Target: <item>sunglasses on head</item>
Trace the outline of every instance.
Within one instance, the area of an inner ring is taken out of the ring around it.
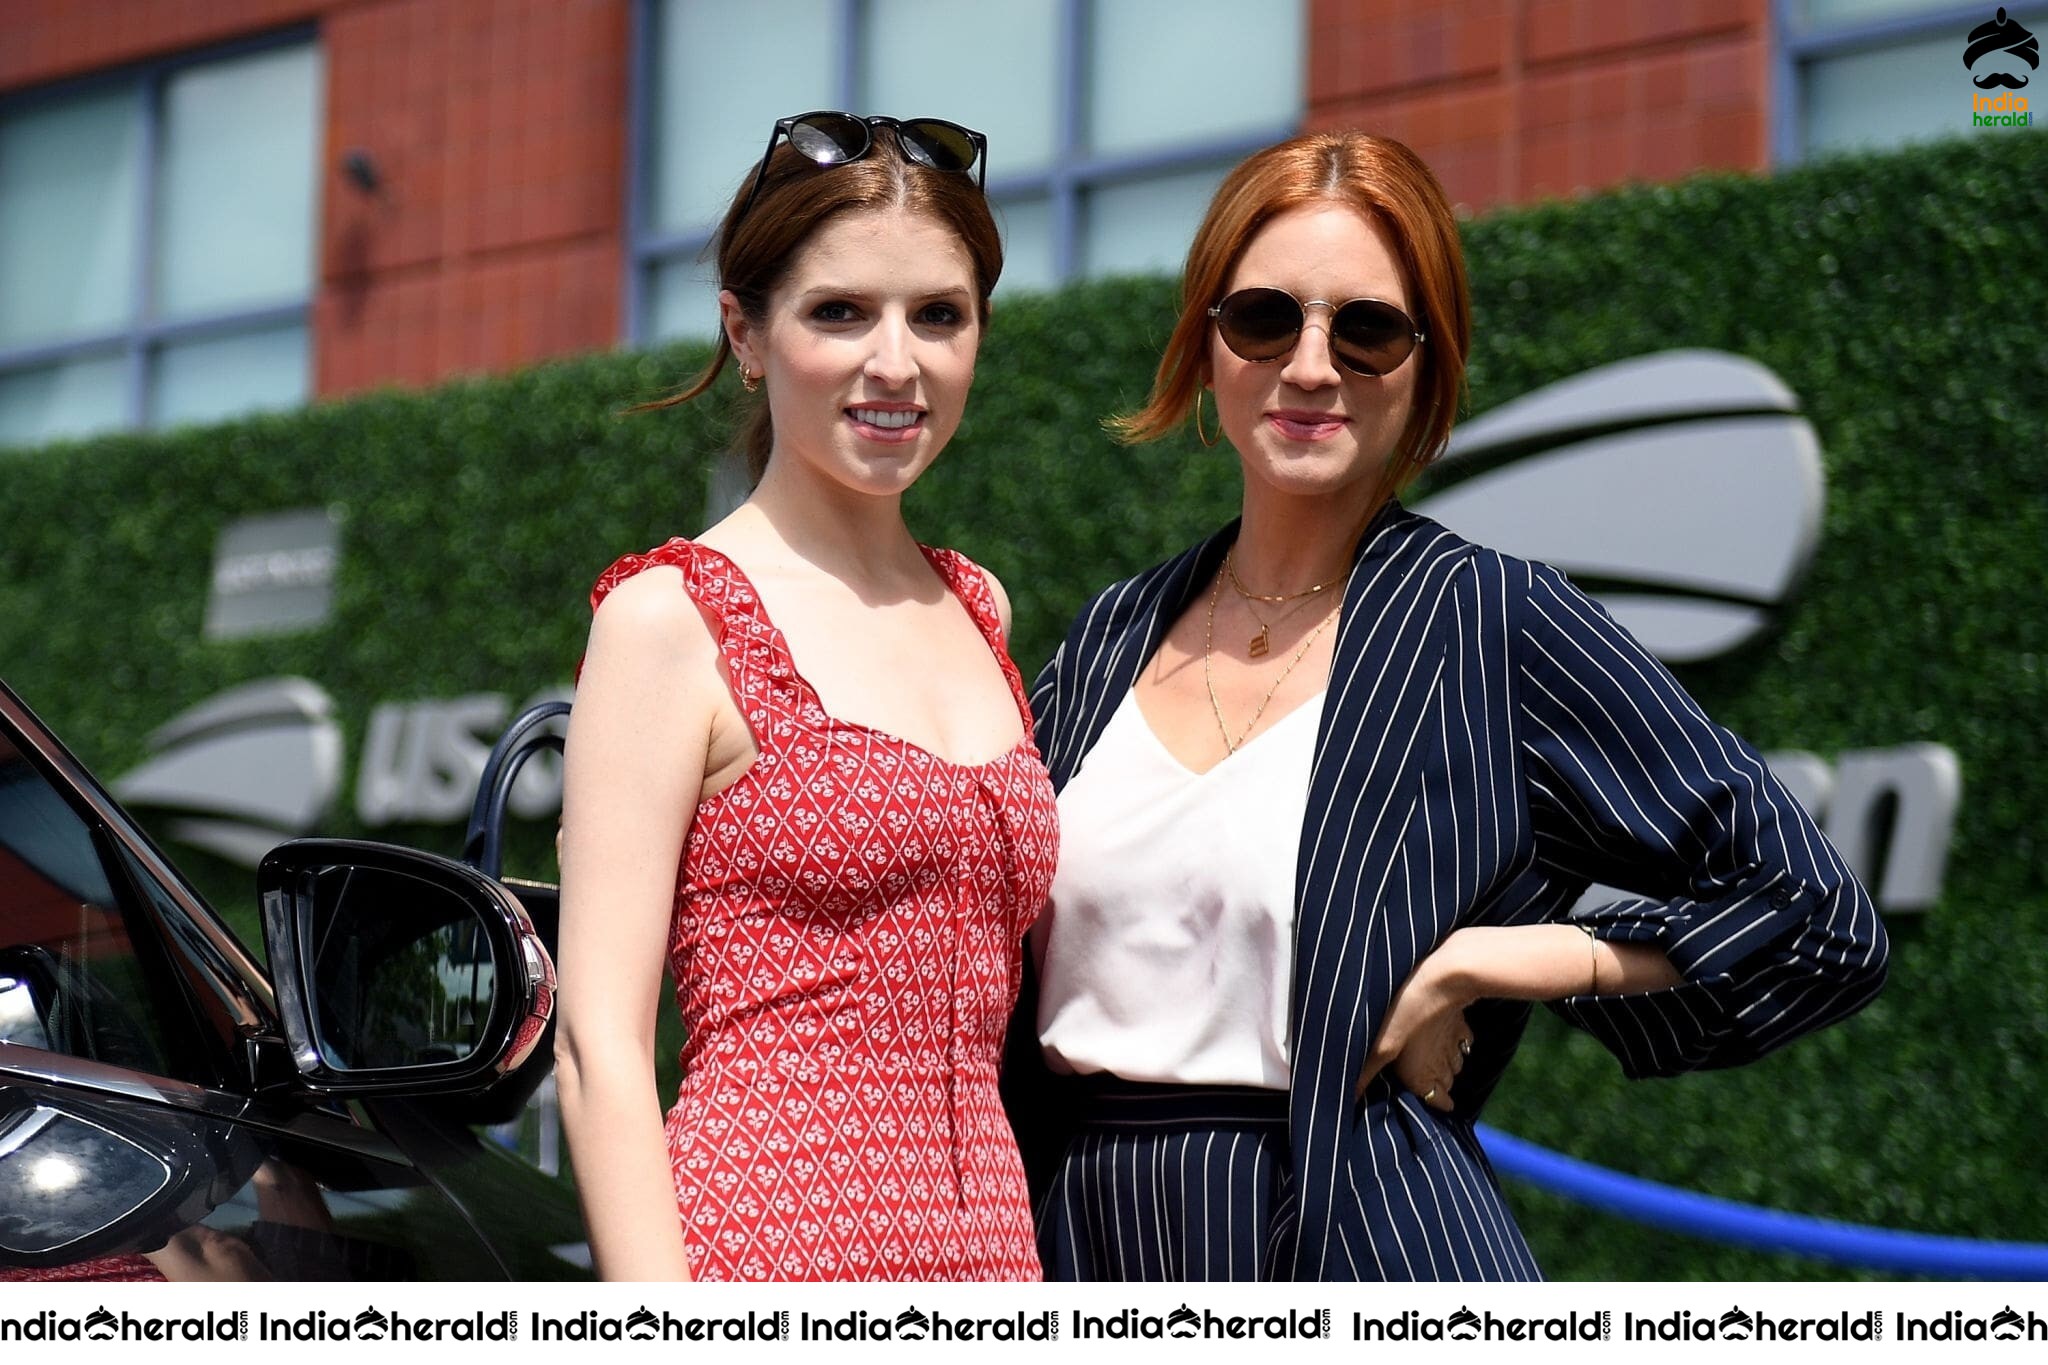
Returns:
[[[936,117],[899,120],[889,116],[862,116],[836,111],[816,111],[777,120],[746,200],[733,222],[742,220],[759,194],[777,144],[786,136],[794,149],[822,169],[859,161],[874,148],[874,127],[892,128],[904,155],[913,162],[938,171],[965,174],[980,163],[977,187],[985,189],[987,140],[984,134]]]
[[[1426,337],[1406,311],[1386,301],[1362,297],[1336,305],[1324,300],[1299,301],[1287,291],[1256,286],[1235,291],[1207,310],[1224,342],[1239,358],[1256,363],[1272,363],[1288,355],[1298,343],[1309,308],[1330,308],[1329,347],[1336,360],[1353,373],[1377,378],[1401,366]]]

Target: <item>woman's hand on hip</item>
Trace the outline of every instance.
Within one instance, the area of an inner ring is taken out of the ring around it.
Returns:
[[[1544,1002],[1581,994],[1627,995],[1677,986],[1682,978],[1659,946],[1594,940],[1570,923],[1548,923],[1517,926],[1474,926],[1451,933],[1418,963],[1392,1000],[1363,1067],[1358,1092],[1379,1072],[1391,1066],[1398,1081],[1439,1111],[1451,1111],[1450,1090],[1471,1048],[1472,1033],[1464,1018],[1465,1007],[1482,998]]]
[[[1361,1096],[1372,1078],[1390,1066],[1397,1081],[1433,1108],[1447,1113],[1454,1108],[1451,1090],[1471,1050],[1473,1033],[1465,1018],[1465,1009],[1476,997],[1464,984],[1468,977],[1461,965],[1461,946],[1455,933],[1419,962],[1392,999],[1357,1082],[1356,1094]]]

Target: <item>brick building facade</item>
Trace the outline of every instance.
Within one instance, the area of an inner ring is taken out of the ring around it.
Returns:
[[[308,396],[341,395],[385,384],[414,385],[667,334],[638,318],[656,261],[636,224],[635,157],[644,157],[648,31],[661,0],[1,0],[0,114],[102,74],[288,30],[316,46],[322,79],[314,206],[317,252],[305,303]],[[1361,126],[1408,141],[1435,167],[1455,201],[1472,212],[1634,180],[1667,181],[1704,168],[1761,171],[1784,152],[1784,87],[1821,48],[1784,39],[1788,13],[1806,13],[1817,0],[1281,0],[1256,17],[1291,23],[1299,86],[1278,96],[1299,127]],[[774,0],[819,10],[851,33],[878,6],[931,0]],[[1096,4],[1142,5],[1149,0],[1035,0],[1064,33],[1088,26]],[[1031,183],[1052,196],[1054,227],[1084,211],[1056,166]],[[1210,142],[1209,176],[1261,139],[1287,130],[1286,122],[1247,127],[1244,142]],[[1086,250],[1070,241],[1048,250],[1054,280],[1089,271]],[[44,355],[0,348],[0,385]],[[676,260],[702,247],[702,230],[667,236]],[[1203,197],[1200,177],[1177,190],[1184,215]],[[868,89],[843,53],[838,89]],[[724,22],[739,23],[768,7],[739,7]],[[1167,225],[1183,243],[1191,222]]]

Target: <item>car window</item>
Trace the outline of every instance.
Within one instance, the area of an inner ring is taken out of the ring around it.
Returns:
[[[120,1067],[205,1084],[215,1081],[196,1051],[196,1030],[155,928],[142,908],[104,830],[82,817],[4,732],[0,732],[0,1039]]]

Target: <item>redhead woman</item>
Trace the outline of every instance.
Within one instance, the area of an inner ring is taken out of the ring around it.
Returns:
[[[1128,439],[1154,439],[1193,416],[1205,440],[1228,442],[1243,472],[1242,518],[1170,560],[1105,590],[1084,609],[1034,691],[1039,743],[1060,793],[1062,862],[1033,943],[1040,971],[1027,1021],[1044,1094],[1017,1113],[1075,1117],[1048,1145],[1039,1247],[1051,1278],[1523,1279],[1538,1276],[1473,1128],[1539,1000],[1597,1036],[1633,1077],[1743,1064],[1868,1002],[1885,979],[1886,939],[1869,897],[1752,748],[1705,717],[1664,668],[1556,571],[1471,544],[1400,505],[1395,493],[1446,444],[1462,386],[1471,323],[1457,229],[1435,177],[1400,143],[1333,131],[1257,152],[1226,178],[1191,244],[1181,310],[1147,406],[1120,423]],[[1636,894],[1580,919],[1568,913],[1595,880]]]
[[[566,745],[558,1060],[563,1111],[597,1268],[610,1279],[1037,1279],[1024,1172],[995,1087],[1003,1032],[1018,991],[1020,938],[1043,902],[1056,856],[1056,815],[1017,671],[1006,653],[1007,603],[996,581],[957,552],[920,546],[904,524],[901,496],[941,453],[962,417],[1002,252],[976,170],[986,154],[981,136],[947,122],[815,113],[782,120],[724,220],[718,253],[722,338],[710,366],[675,402],[701,395],[730,358],[759,402],[745,442],[758,483],[746,504],[700,536],[626,557],[604,573]],[[687,1034],[681,1095],[664,1116],[652,1082],[655,1022],[664,967],[671,971]]]

